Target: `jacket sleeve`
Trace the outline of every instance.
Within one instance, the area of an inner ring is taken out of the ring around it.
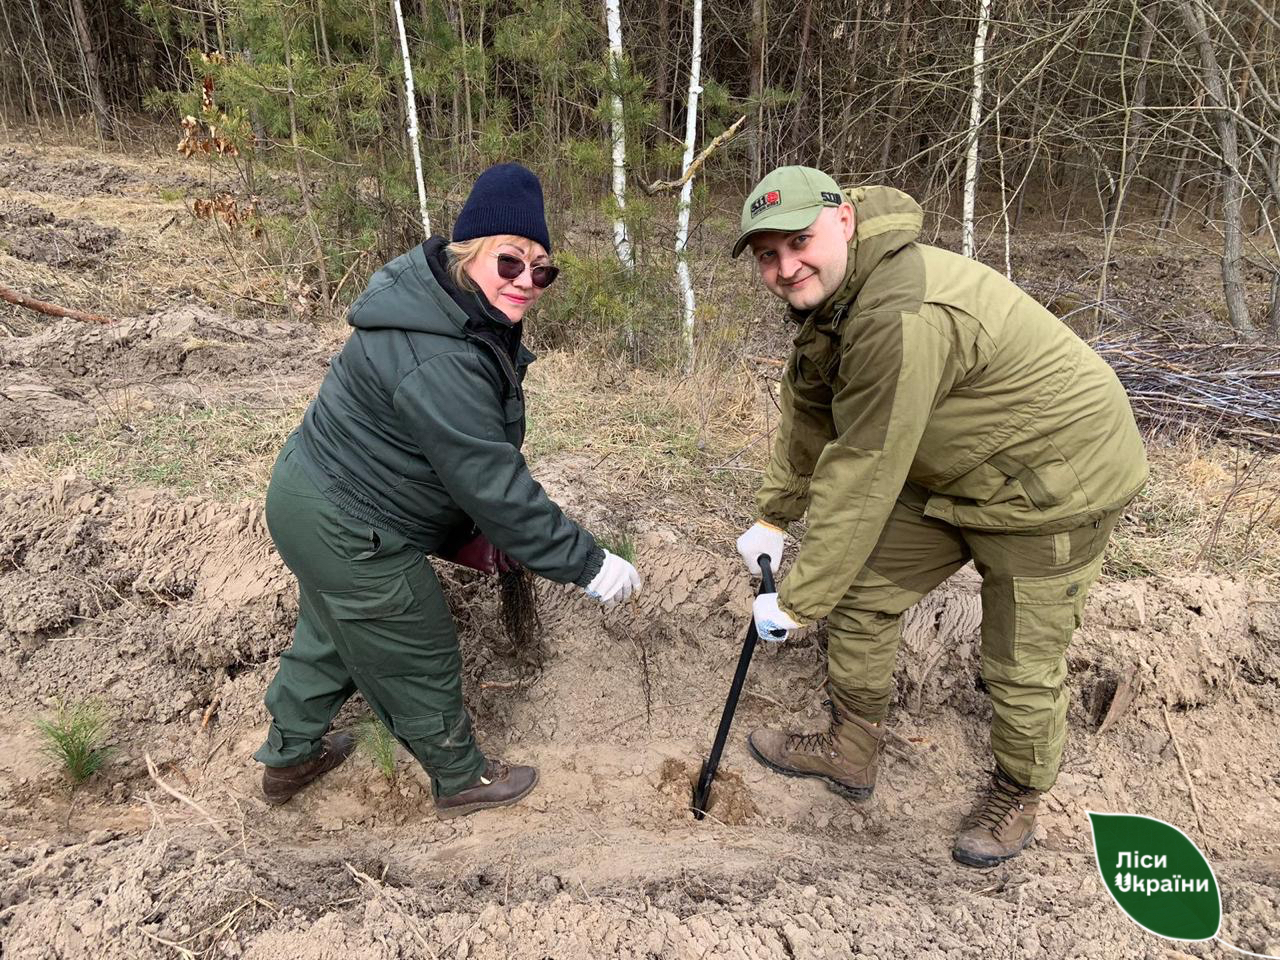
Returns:
[[[568,518],[529,473],[523,454],[506,439],[504,410],[497,399],[501,394],[496,375],[481,358],[463,351],[440,354],[423,362],[401,381],[393,396],[394,407],[450,496],[494,545],[541,576],[562,583],[572,582],[585,587],[599,570],[604,557],[590,533]]]
[[[955,375],[948,339],[921,314],[876,313],[851,317],[843,338],[838,392],[831,403],[837,434],[823,449],[814,468],[810,491],[809,526],[794,564],[780,588],[779,605],[805,623],[826,616],[844,596],[874,548],[903,487],[933,409],[950,388]]]
[[[759,518],[784,530],[790,522],[801,518],[809,507],[811,479],[820,455],[827,444],[836,437],[832,414],[832,389],[820,376],[812,357],[804,351],[804,343],[798,343],[789,360],[780,388],[780,421],[767,468],[757,496],[757,505]]]

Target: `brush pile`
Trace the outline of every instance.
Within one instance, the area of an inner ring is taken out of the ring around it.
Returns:
[[[1137,417],[1152,426],[1201,432],[1235,444],[1250,446],[1266,452],[1280,452],[1280,345],[1227,343],[1181,343],[1154,337],[1130,341],[1099,339],[1090,344],[1113,368],[1127,391]]]

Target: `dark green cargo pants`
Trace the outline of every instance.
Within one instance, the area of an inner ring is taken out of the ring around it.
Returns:
[[[1044,535],[998,534],[958,528],[924,514],[925,492],[908,485],[900,497],[874,551],[845,597],[829,616],[828,675],[832,694],[854,713],[875,723],[884,717],[894,693],[893,670],[900,639],[901,614],[971,559],[982,577],[981,675],[993,702],[991,745],[998,763],[1020,783],[1046,791],[1055,781],[1065,742],[1067,705],[1065,652],[1082,615],[1087,593],[1100,572],[1104,549],[1121,511],[1073,530]]]
[[[460,650],[453,622],[438,580],[423,553],[397,534],[373,528],[346,515],[322,495],[297,462],[296,439],[291,437],[277,460],[267,495],[267,523],[279,553],[300,583],[299,617],[293,643],[281,656],[279,668],[267,692],[266,705],[273,718],[266,742],[253,756],[267,766],[287,766],[306,761],[320,749],[320,741],[342,704],[357,688],[380,720],[429,772],[436,795],[450,795],[473,783],[486,762],[473,737],[470,718],[462,699]]]

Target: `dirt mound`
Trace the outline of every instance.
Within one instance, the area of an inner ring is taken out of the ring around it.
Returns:
[[[0,187],[15,191],[59,194],[65,196],[84,196],[103,193],[120,193],[122,188],[137,181],[135,174],[111,163],[87,158],[53,159],[46,155],[27,155],[12,147],[0,148]]]
[[[258,504],[225,505],[142,490],[112,490],[69,473],[50,488],[0,499],[0,835],[0,924],[8,957],[166,957],[178,951],[258,958],[438,955],[481,957],[903,956],[1017,949],[1023,957],[1162,957],[1161,948],[1112,908],[1095,875],[1085,810],[1135,810],[1183,825],[1211,856],[1224,890],[1224,935],[1250,950],[1270,948],[1280,911],[1269,850],[1280,844],[1280,739],[1276,718],[1277,605],[1269,594],[1212,577],[1099,585],[1071,653],[1073,698],[1067,759],[1030,854],[991,875],[974,874],[950,863],[947,844],[987,764],[988,702],[976,687],[977,580],[966,570],[911,611],[905,624],[898,697],[876,797],[857,807],[812,782],[772,776],[746,754],[745,733],[760,724],[816,729],[823,723],[821,634],[757,650],[706,822],[688,812],[691,786],[718,720],[750,607],[751,588],[738,563],[654,529],[638,537],[636,562],[648,579],[639,603],[606,611],[571,589],[542,584],[541,612],[549,658],[537,675],[523,675],[501,655],[497,587],[440,564],[464,645],[468,695],[485,752],[540,766],[540,788],[519,808],[445,824],[432,821],[430,785],[402,751],[393,781],[360,754],[281,809],[259,800],[252,754],[266,724],[261,698],[296,619],[295,585],[271,548]],[[29,720],[48,702],[89,697],[108,707],[117,755],[68,807],[66,791],[37,751]],[[149,781],[143,753],[205,813],[172,799]],[[347,727],[364,711],[357,697],[336,720]]]
[[[8,253],[17,258],[58,268],[85,269],[98,265],[100,256],[111,248],[121,237],[121,231],[114,227],[104,227],[87,220],[58,218],[52,220],[45,226],[37,226],[10,232],[5,241]]]
[[[21,371],[11,376],[0,375],[0,451],[36,443],[50,435],[94,424],[98,420],[94,409],[82,393],[64,382],[52,381],[38,374]]]
[[[267,366],[278,372],[307,369],[320,376],[329,353],[327,339],[305,324],[223,316],[195,303],[175,306],[153,315],[125,319],[103,327],[68,320],[53,322],[32,335],[0,341],[0,367],[29,368],[52,376],[87,378],[97,383],[161,378],[244,375],[260,372]],[[264,345],[270,345],[270,359],[264,358]]]

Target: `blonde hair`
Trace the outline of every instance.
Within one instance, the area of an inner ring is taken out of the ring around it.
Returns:
[[[496,238],[490,236],[449,243],[445,248],[449,259],[448,268],[450,277],[459,289],[475,292],[479,289],[475,282],[466,271],[466,268],[486,252]]]
[[[450,277],[458,288],[478,293],[479,288],[467,272],[466,268],[494,247],[506,243],[512,243],[522,248],[527,244],[534,242],[518,236],[507,234],[498,234],[461,241],[451,242],[445,247],[449,260],[448,269]]]

